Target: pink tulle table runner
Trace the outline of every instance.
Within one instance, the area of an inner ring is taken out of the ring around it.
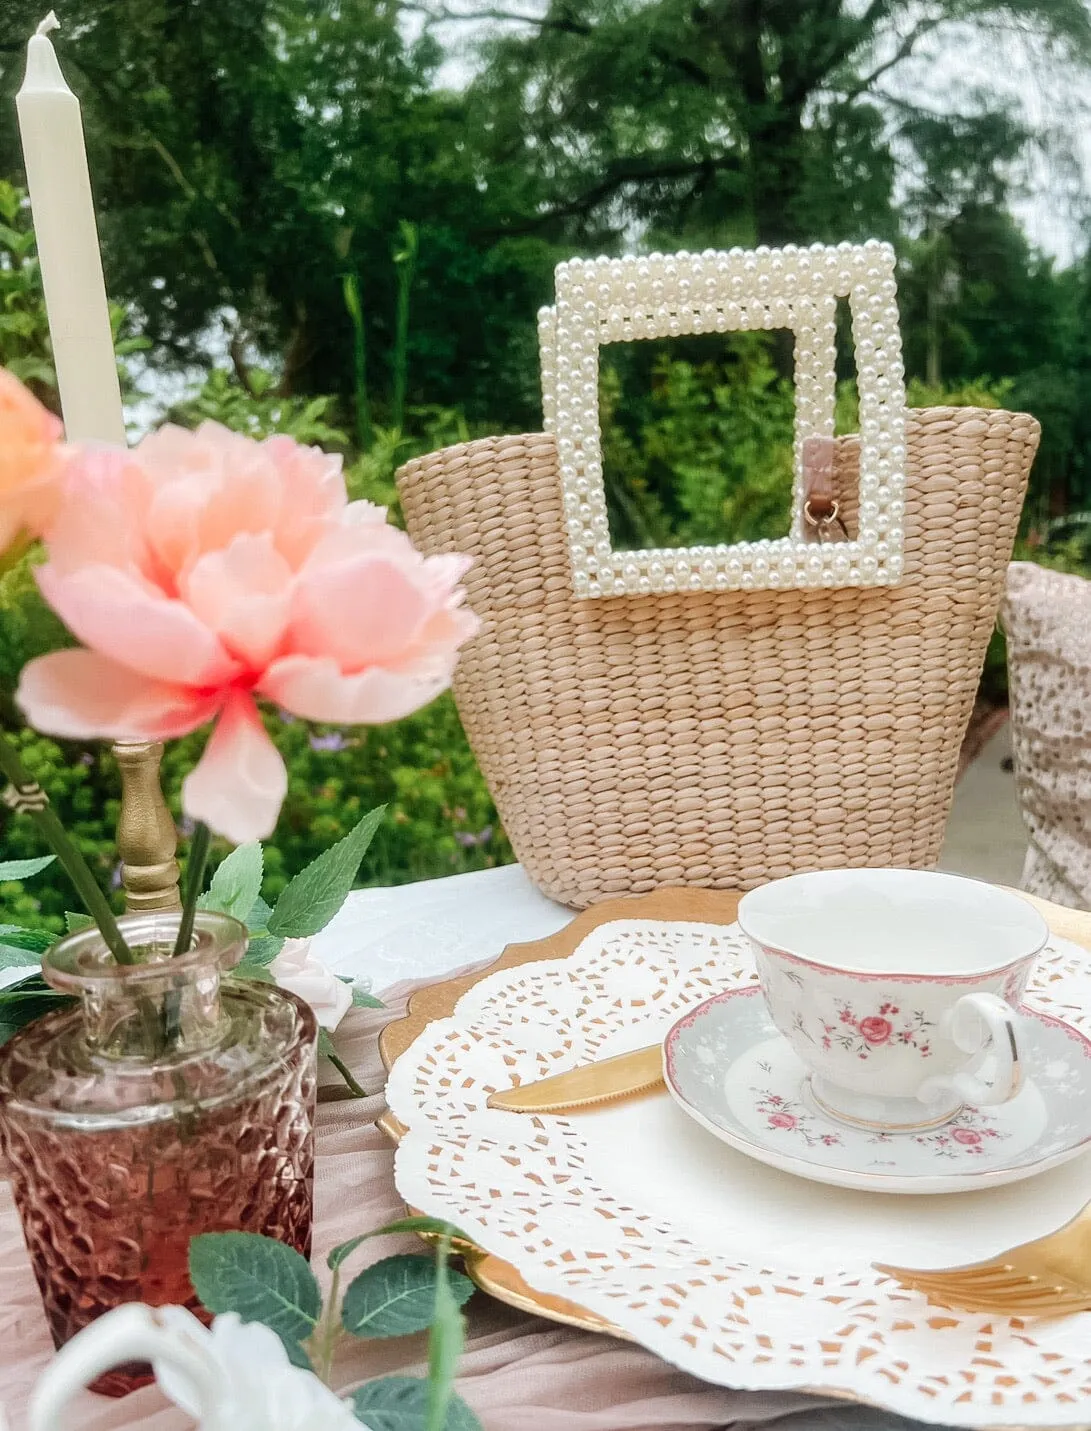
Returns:
[[[713,1387],[680,1373],[644,1350],[606,1337],[564,1328],[509,1309],[478,1293],[469,1306],[469,1334],[457,1387],[489,1431],[681,1431],[685,1428],[738,1428],[755,1425],[829,1403],[788,1394],[735,1392]],[[391,990],[384,1013],[350,1012],[336,1036],[344,1056],[373,1097],[323,1102],[319,1110],[315,1268],[325,1278],[325,1254],[331,1246],[403,1214],[393,1181],[393,1150],[373,1121],[381,1113],[383,1072],[376,1041],[379,1028],[404,1007],[404,991]],[[53,1351],[7,1183],[0,1183],[0,1398],[14,1431],[25,1431],[29,1391]],[[138,1427],[153,1431],[184,1431],[193,1424],[152,1386],[117,1402],[87,1394],[72,1407],[69,1431],[112,1431]],[[424,1375],[424,1338],[346,1344],[335,1367],[335,1385],[346,1390],[367,1379],[391,1373]],[[358,1255],[374,1260],[398,1250],[420,1250],[412,1238],[379,1239]]]

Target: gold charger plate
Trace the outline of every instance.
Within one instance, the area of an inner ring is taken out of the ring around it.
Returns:
[[[734,924],[742,891],[717,891],[692,888],[666,888],[650,894],[603,902],[576,915],[564,929],[546,938],[532,942],[509,945],[495,961],[469,973],[422,988],[411,996],[405,1016],[388,1024],[379,1037],[380,1054],[387,1072],[429,1023],[451,1015],[461,995],[489,974],[524,964],[568,957],[594,928],[616,919],[636,917],[705,923]],[[510,1264],[471,1243],[460,1243],[457,1249],[464,1259],[467,1273],[479,1288],[512,1307],[585,1330],[602,1333],[627,1341],[633,1339],[617,1326],[570,1301],[533,1290]],[[1038,909],[1046,920],[1053,935],[1091,949],[1091,914],[1069,909],[1012,889]],[[396,1145],[407,1129],[388,1111],[377,1120],[379,1126]],[[821,1394],[845,1397],[846,1392],[821,1387]]]

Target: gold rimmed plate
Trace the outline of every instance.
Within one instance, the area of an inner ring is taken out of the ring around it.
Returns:
[[[618,919],[644,919],[725,924],[734,924],[742,892],[672,888],[603,903],[577,914],[563,930],[538,941],[509,945],[500,957],[488,965],[420,989],[410,997],[405,1016],[388,1024],[380,1036],[379,1049],[387,1071],[431,1022],[451,1016],[461,996],[487,975],[533,962],[566,959],[595,928]],[[463,1248],[468,1273],[480,1288],[507,1305],[564,1324],[629,1340],[628,1335],[609,1321],[568,1300],[535,1291],[511,1264],[475,1246]],[[1065,908],[1023,894],[1047,918],[1053,936],[1066,939],[1091,950],[1091,914]],[[407,1130],[389,1111],[378,1119],[379,1126],[396,1145]]]

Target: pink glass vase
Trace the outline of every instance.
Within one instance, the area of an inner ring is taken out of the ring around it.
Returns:
[[[37,1019],[0,1050],[0,1142],[53,1338],[58,1347],[100,1314],[126,1301],[186,1305],[201,1314],[188,1277],[188,1241],[197,1232],[244,1230],[277,1238],[310,1255],[312,1219],[317,1027],[308,1005],[270,984],[225,977],[246,951],[246,929],[227,915],[199,911],[190,952],[171,958],[180,916],[170,913],[131,915],[119,921],[127,941],[143,962],[128,967],[116,964],[95,928],[67,936],[43,957],[43,975],[54,988],[79,996],[80,1005]],[[107,1374],[94,1389],[120,1396],[151,1379],[150,1368],[135,1364]]]

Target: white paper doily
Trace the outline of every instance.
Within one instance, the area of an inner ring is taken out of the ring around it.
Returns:
[[[669,1361],[709,1382],[746,1389],[823,1389],[846,1392],[920,1420],[975,1427],[1081,1425],[1091,1412],[1091,1313],[1055,1321],[1018,1321],[944,1311],[880,1278],[869,1266],[874,1259],[925,1266],[968,1261],[1051,1230],[1091,1199],[1091,1156],[1015,1186],[956,1196],[911,1199],[822,1188],[753,1162],[697,1129],[665,1095],[571,1117],[532,1117],[485,1108],[491,1091],[655,1041],[682,1011],[716,991],[755,980],[751,954],[737,927],[632,920],[600,926],[569,957],[492,974],[464,995],[452,1017],[432,1023],[393,1067],[386,1092],[392,1113],[409,1129],[396,1154],[396,1186],[409,1205],[451,1220],[486,1250],[513,1264],[532,1288],[566,1298],[605,1318]],[[1057,941],[1043,955],[1027,1001],[1091,1033],[1091,953]]]

